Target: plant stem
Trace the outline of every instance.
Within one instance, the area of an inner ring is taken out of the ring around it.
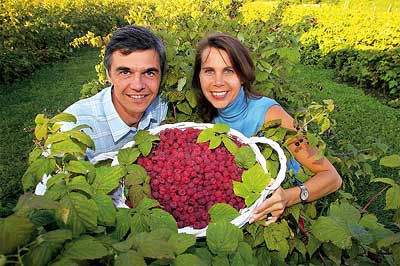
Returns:
[[[366,211],[366,210],[372,202],[374,202],[380,194],[382,194],[386,189],[390,187],[390,185],[388,185],[386,186],[376,194],[370,198],[370,199],[366,205],[365,205],[361,211],[361,213],[367,212]]]

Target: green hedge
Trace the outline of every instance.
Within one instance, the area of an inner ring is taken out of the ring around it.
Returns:
[[[26,76],[45,63],[48,63],[66,56],[71,50],[70,43],[73,39],[86,33],[91,31],[97,34],[104,34],[109,32],[117,25],[124,24],[124,17],[128,11],[129,3],[121,0],[111,1],[107,0],[103,1],[89,0],[62,0],[58,1],[48,0],[41,1],[37,0],[6,0],[0,2],[0,82],[4,81],[8,82],[22,76]]]

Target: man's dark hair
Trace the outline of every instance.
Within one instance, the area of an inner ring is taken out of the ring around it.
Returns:
[[[163,44],[162,40],[155,35],[148,29],[144,27],[132,25],[127,25],[114,31],[110,40],[105,49],[104,64],[107,70],[110,72],[111,65],[112,61],[112,55],[114,51],[120,51],[123,55],[128,55],[133,52],[154,49],[157,53],[159,55],[161,71],[161,76],[163,76],[165,69],[166,57],[165,52],[165,48]]]

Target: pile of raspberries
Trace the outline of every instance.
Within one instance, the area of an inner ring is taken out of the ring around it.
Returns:
[[[208,211],[215,203],[226,203],[239,210],[245,207],[244,200],[234,194],[232,180],[241,181],[242,170],[234,163],[234,156],[222,145],[213,150],[208,149],[208,142],[196,144],[197,138],[201,131],[197,129],[189,128],[185,130],[173,129],[167,129],[159,133],[160,142],[152,151],[150,155],[146,157],[139,157],[138,164],[144,167],[151,178],[150,182],[152,197],[158,201],[166,211],[173,215],[180,229],[187,226],[197,229],[201,229],[206,227],[210,220]]]

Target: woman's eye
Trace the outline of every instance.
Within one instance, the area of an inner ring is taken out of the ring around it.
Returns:
[[[225,72],[226,74],[230,74],[234,73],[233,69],[226,69]]]
[[[213,70],[211,69],[205,69],[204,72],[206,74],[212,74],[213,72]]]

